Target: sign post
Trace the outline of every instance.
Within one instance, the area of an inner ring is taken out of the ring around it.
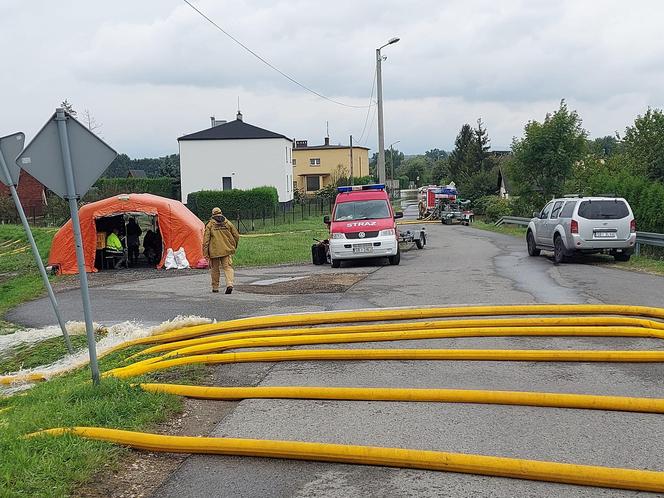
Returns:
[[[0,139],[0,180],[8,186],[28,240],[37,266],[39,270],[64,338],[65,344],[69,353],[72,354],[73,350],[69,336],[58,306],[57,302],[33,236],[26,216],[17,193],[16,187],[18,183],[20,171],[13,162],[14,158],[22,151],[25,137],[24,133],[17,133]]]
[[[55,113],[18,158],[15,162],[50,189],[69,203],[79,276],[93,384],[97,385],[100,379],[90,302],[83,244],[77,202],[88,190],[118,154],[93,133],[59,107]]]

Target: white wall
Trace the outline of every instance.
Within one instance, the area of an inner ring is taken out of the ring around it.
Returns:
[[[180,154],[181,198],[184,203],[189,193],[201,190],[222,190],[222,177],[232,177],[232,188],[247,189],[263,186],[273,186],[277,189],[280,202],[286,202],[293,199],[292,143],[288,140],[279,138],[274,139],[210,140],[184,140],[179,142]]]

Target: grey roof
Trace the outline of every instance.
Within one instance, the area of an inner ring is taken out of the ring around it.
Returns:
[[[350,145],[317,145],[315,146],[302,146],[293,148],[294,151],[303,150],[315,150],[338,149],[350,149]],[[371,150],[367,147],[359,146],[357,145],[353,145],[353,149],[360,149]]]
[[[130,169],[128,172],[128,177],[139,178],[147,178],[147,175],[145,171],[140,169]]]
[[[197,132],[183,136],[178,138],[178,141],[193,140],[222,140],[245,139],[271,139],[280,138],[292,141],[291,139],[281,134],[257,127],[236,119],[227,123],[222,124]]]

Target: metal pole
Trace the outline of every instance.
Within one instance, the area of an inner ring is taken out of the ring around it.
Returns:
[[[394,186],[394,154],[393,147],[394,143],[390,145],[390,149],[391,155],[390,153],[391,173],[391,183],[390,194],[392,199],[394,199],[394,192],[393,194]]]
[[[353,170],[353,138],[351,134],[350,136],[350,186],[354,185]]]
[[[386,178],[385,169],[384,132],[383,119],[383,105],[382,90],[381,51],[379,47],[376,51],[376,63],[377,85],[378,126],[378,160],[377,165],[378,183],[384,183]]]
[[[12,180],[2,152],[0,150],[0,164],[3,174],[7,181],[8,186],[24,229],[32,250],[34,258],[40,273],[64,338],[65,344],[70,355],[74,352],[71,343],[64,321],[60,313],[58,305],[40,255],[32,234],[30,227],[16,190],[16,186]]]
[[[56,113],[56,119],[64,167],[65,178],[67,187],[67,197],[71,214],[72,227],[74,232],[76,253],[86,329],[91,371],[93,384],[98,385],[100,381],[100,376],[97,358],[95,337],[91,313],[89,292],[80,225],[77,202],[78,196],[76,192],[66,122],[66,115],[63,108],[57,108]]]

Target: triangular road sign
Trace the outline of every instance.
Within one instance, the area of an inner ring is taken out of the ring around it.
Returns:
[[[16,164],[27,172],[52,191],[62,198],[68,197],[61,146],[57,122],[55,113],[16,160]],[[96,135],[70,115],[66,114],[66,124],[69,143],[76,195],[83,196],[97,180],[118,154]]]

